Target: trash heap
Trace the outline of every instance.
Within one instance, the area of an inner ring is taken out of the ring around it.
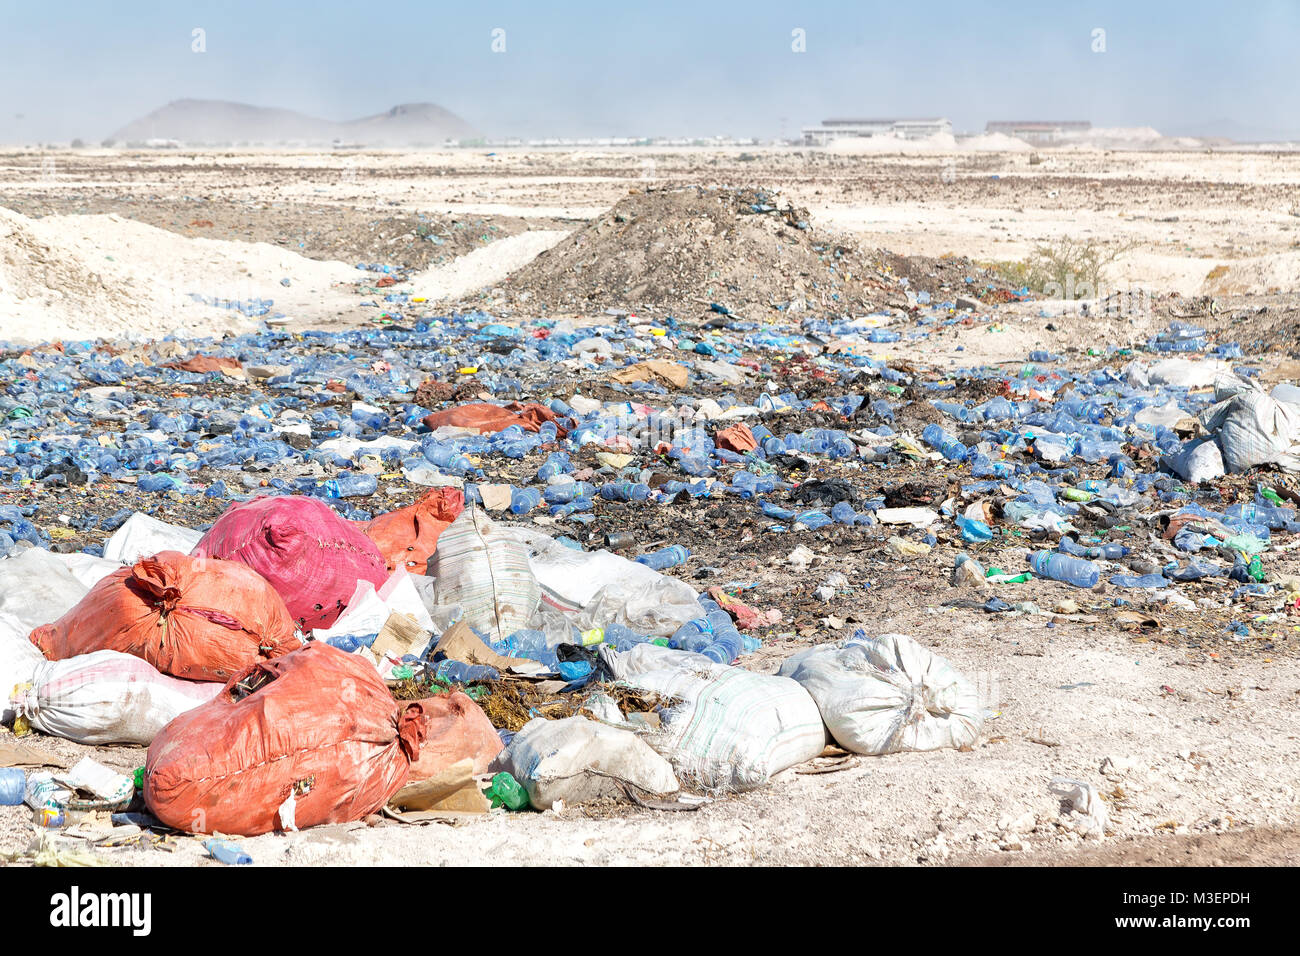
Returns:
[[[649,321],[621,311],[594,325],[462,315],[346,332],[262,331],[217,342],[163,342],[126,349],[81,342],[2,354],[7,443],[0,461],[0,645],[11,726],[93,745],[149,745],[136,781],[88,758],[69,771],[31,769],[16,790],[46,826],[95,810],[125,824],[200,834],[251,835],[383,815],[401,821],[608,799],[689,810],[722,793],[750,790],[833,746],[860,755],[970,747],[991,715],[970,680],[908,636],[860,632],[793,654],[771,675],[737,665],[782,624],[782,610],[754,606],[743,586],[691,584],[715,575],[686,544],[637,536],[645,515],[675,515],[678,529],[724,503],[742,535],[789,542],[788,567],[806,572],[818,541],[869,546],[879,561],[951,568],[955,607],[1080,621],[1129,612],[1143,594],[1173,609],[1248,608],[1266,627],[1296,610],[1300,584],[1265,564],[1298,529],[1292,473],[1300,464],[1300,390],[1286,383],[1266,390],[1238,347],[1181,322],[1149,341],[1150,363],[1126,349],[1097,353],[1077,372],[1051,353],[1034,353],[1020,370],[980,366],[935,373],[868,352],[868,343],[911,340],[953,324],[998,321],[913,295],[905,312],[762,327],[713,302],[706,322]],[[1049,612],[1007,590],[1045,580],[1082,590]],[[824,602],[855,584],[833,573],[812,594]],[[239,861],[239,850],[217,840],[211,853]]]

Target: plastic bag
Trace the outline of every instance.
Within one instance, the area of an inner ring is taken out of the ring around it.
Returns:
[[[679,788],[671,764],[633,733],[604,725],[579,716],[557,720],[538,717],[528,722],[516,735],[498,760],[498,765],[512,774],[527,790],[531,804],[541,810],[549,809],[557,802],[576,804],[610,796],[622,797],[621,783],[629,784],[646,793],[661,795],[676,792]]]
[[[1057,776],[1049,782],[1049,790],[1062,799],[1064,820],[1085,837],[1096,839],[1104,838],[1109,812],[1107,807],[1095,787],[1086,782]]]
[[[984,719],[977,689],[945,660],[898,633],[866,639],[860,633],[851,640],[817,646],[789,657],[777,673],[798,681],[813,697],[832,737],[843,749],[870,755],[969,746],[977,739]]]
[[[147,745],[173,718],[213,698],[222,688],[217,683],[186,681],[164,675],[143,659],[108,649],[57,661],[44,661],[37,665],[29,682],[13,696],[13,708],[39,731],[90,745],[129,743]]]
[[[826,747],[827,731],[815,702],[805,689],[790,678],[760,674],[715,662],[704,656],[643,643],[623,654],[603,646],[599,651],[602,662],[617,680],[675,702],[660,708],[660,729],[645,736],[646,743],[670,761],[679,778],[710,790],[748,790],[764,785],[778,772],[816,757]]]
[[[15,557],[0,560],[0,614],[6,614],[15,619],[26,633],[37,627],[58,619],[83,599],[90,589],[73,575],[59,556],[40,548],[30,548]]]
[[[336,620],[355,591],[359,580],[369,581],[378,589],[388,577],[381,554],[360,529],[336,515],[324,502],[309,496],[263,497],[228,508],[197,545],[194,554],[243,562],[263,576],[282,597],[293,619],[303,631],[328,627]]]
[[[378,589],[368,580],[359,581],[344,611],[330,628],[314,629],[312,636],[317,640],[324,641],[336,636],[378,634],[392,613],[408,614],[423,630],[434,631],[434,623],[416,586],[414,576],[399,568],[391,574],[386,582]]]
[[[153,555],[163,551],[176,551],[187,554],[192,552],[202,537],[201,532],[166,523],[143,513],[136,512],[110,538],[104,548],[104,558],[122,564],[132,564],[141,558]]]
[[[369,662],[315,642],[276,659],[255,664],[233,677],[212,701],[178,716],[152,741],[146,762],[144,796],[148,809],[167,825],[191,832],[254,835],[280,829],[359,820],[376,811],[407,781],[411,761],[418,757],[421,731],[419,711],[395,701]]]
[[[697,592],[686,583],[606,550],[580,551],[562,546],[544,533],[525,528],[511,527],[508,533],[528,545],[530,565],[540,587],[542,603],[566,615],[582,630],[619,623],[638,633],[670,637],[681,625],[701,616]]]
[[[132,654],[145,660],[164,673],[193,680],[224,681],[258,659],[279,656],[300,645],[284,602],[261,576],[240,562],[195,558],[176,552],[162,552],[106,577],[58,621],[34,629],[29,638],[50,661],[107,649]]]

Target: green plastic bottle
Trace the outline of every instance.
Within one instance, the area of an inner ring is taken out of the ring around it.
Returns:
[[[515,779],[509,772],[499,772],[492,778],[491,785],[484,792],[491,802],[492,808],[503,806],[512,811],[528,809],[530,805],[527,792]]]

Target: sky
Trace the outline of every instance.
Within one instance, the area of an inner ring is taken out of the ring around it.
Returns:
[[[451,110],[487,136],[791,136],[826,117],[948,117],[957,131],[980,131],[990,119],[1085,119],[1097,126],[1152,126],[1167,134],[1235,135],[1239,138],[1300,138],[1300,72],[1295,66],[1300,30],[1299,0],[1103,2],[1011,2],[878,0],[613,3],[460,2],[389,0],[380,3],[117,0],[113,3],[0,0],[0,142],[95,142],[175,98],[217,99],[284,108],[338,121],[378,113],[400,103],[433,102]],[[201,30],[204,50],[197,53],[194,30]]]

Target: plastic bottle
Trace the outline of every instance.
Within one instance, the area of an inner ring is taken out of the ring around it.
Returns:
[[[1082,588],[1094,588],[1100,579],[1100,571],[1096,565],[1090,561],[1054,552],[1040,551],[1030,556],[1030,564],[1034,572],[1040,576]]]
[[[712,624],[703,617],[698,619],[687,622],[679,627],[669,639],[669,647],[688,651],[697,652],[712,642],[713,638]]]
[[[224,864],[231,865],[247,865],[253,862],[252,857],[239,846],[231,842],[212,838],[204,841],[203,845],[212,857]]]
[[[33,811],[33,824],[39,827],[49,829],[56,829],[79,824],[84,820],[86,814],[82,813],[69,811],[62,807],[45,806]]]
[[[658,571],[662,571],[686,563],[691,554],[690,550],[679,545],[672,545],[648,554],[638,556],[634,561]]]
[[[451,659],[445,659],[432,666],[432,672],[435,677],[446,682],[456,684],[462,684],[480,680],[497,680],[500,676],[499,671],[491,666],[471,664]]]
[[[936,424],[930,424],[923,429],[922,440],[931,447],[939,451],[947,459],[951,461],[963,461],[968,453],[967,447],[952,435]]]
[[[375,475],[367,474],[344,473],[331,480],[326,481],[324,485],[325,494],[329,497],[340,498],[369,496],[377,490],[378,480]]]
[[[512,811],[528,809],[530,804],[527,792],[515,779],[509,772],[502,771],[493,776],[490,786],[484,792],[485,796],[489,798],[494,809],[503,806]]]
[[[542,493],[536,488],[512,488],[511,495],[510,512],[517,515],[527,514],[541,503]]]
[[[611,482],[601,486],[599,490],[600,497],[606,500],[629,501],[645,501],[649,496],[651,490],[648,485],[642,483],[622,482]]]
[[[985,583],[986,572],[980,562],[964,553],[959,553],[956,558],[954,572],[954,582],[956,586],[979,586]]]
[[[1161,573],[1141,575],[1116,574],[1109,579],[1109,583],[1117,587],[1132,588],[1158,588],[1167,586],[1170,582]]]
[[[7,806],[15,806],[23,803],[26,789],[26,773],[20,768],[6,767],[0,769],[0,805]]]
[[[506,641],[491,645],[495,651],[506,656],[524,657],[539,662],[553,670],[559,665],[555,650],[549,645],[545,631],[530,629],[522,629],[509,636]]]

